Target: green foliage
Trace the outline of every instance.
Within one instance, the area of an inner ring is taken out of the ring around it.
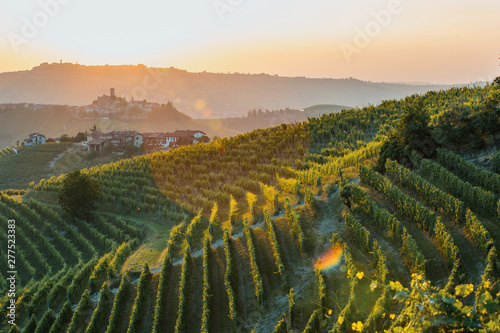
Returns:
[[[372,310],[363,325],[365,329],[375,331],[380,328],[382,319],[385,311],[385,307],[389,304],[389,295],[388,282],[386,278],[389,273],[386,263],[387,259],[382,250],[382,249],[377,240],[372,240],[370,232],[357,220],[348,212],[345,217],[346,221],[346,228],[354,238],[357,244],[366,252],[372,254],[376,263],[376,268],[375,278],[371,285],[371,291],[378,288],[382,290],[381,296],[377,300]]]
[[[226,228],[223,233],[224,249],[226,261],[226,269],[224,277],[224,281],[226,289],[228,295],[229,305],[229,317],[233,324],[234,325],[236,318],[237,313],[236,312],[236,306],[234,293],[231,279],[232,280],[234,272],[232,255],[230,245],[230,241],[229,234]]]
[[[416,200],[406,195],[397,187],[391,184],[389,180],[373,170],[373,169],[360,165],[359,170],[360,177],[363,182],[370,185],[378,191],[387,196],[395,205],[401,214],[412,220],[418,225],[420,229],[428,233],[431,233],[434,227],[436,217],[434,213],[430,211]]]
[[[125,272],[122,276],[121,282],[118,290],[114,298],[111,312],[108,325],[106,329],[106,333],[118,333],[118,328],[120,317],[124,310],[126,305],[127,297],[130,292],[131,287],[127,272]]]
[[[203,252],[203,283],[202,306],[201,332],[209,332],[210,309],[211,299],[210,276],[209,257],[211,254],[210,240],[207,236],[204,241]]]
[[[26,325],[23,330],[23,333],[34,333],[36,329],[37,324],[36,317],[35,315],[32,315],[28,321]]]
[[[314,212],[316,208],[316,199],[313,194],[309,188],[305,188],[304,191],[305,197],[305,201],[308,207]]]
[[[137,333],[141,332],[140,327],[143,322],[144,318],[145,304],[148,290],[152,275],[148,265],[145,263],[140,276],[137,288],[137,293],[132,310],[128,327],[127,333]]]
[[[55,320],[55,316],[54,312],[50,309],[48,309],[43,315],[38,324],[35,330],[35,333],[45,333],[49,331]]]
[[[119,272],[122,266],[133,250],[132,244],[129,242],[125,243],[122,243],[117,249],[113,257],[110,261],[108,266],[116,272]]]
[[[426,174],[433,178],[436,182],[450,193],[463,201],[468,206],[486,216],[496,216],[496,212],[495,210],[497,201],[493,192],[486,191],[479,187],[474,187],[440,165],[430,160],[423,160],[420,166],[422,174]]]
[[[360,165],[359,169],[361,178],[364,182],[369,184],[392,200],[401,214],[406,216],[414,221],[419,227],[423,231],[427,232],[433,239],[445,259],[448,263],[449,267],[454,267],[459,265],[458,256],[458,249],[446,228],[442,223],[440,218],[436,218],[435,214],[426,208],[417,201],[403,193],[397,187],[393,185],[384,177],[371,169]]]
[[[257,196],[249,191],[247,191],[246,194],[246,198],[248,206],[249,212],[252,217],[253,218],[255,214],[254,207],[255,209],[255,204],[257,201]]]
[[[279,194],[279,191],[273,186],[267,185],[261,182],[260,184],[260,188],[261,192],[266,200],[270,203],[274,204],[275,197]]]
[[[58,194],[59,201],[64,210],[69,214],[74,217],[85,219],[94,208],[94,202],[100,197],[100,185],[87,174],[83,173],[79,170],[75,170],[66,175],[62,183],[62,187]]]
[[[100,258],[95,266],[89,279],[89,286],[91,293],[97,290],[104,280],[108,279],[108,274],[109,264],[112,259],[112,255],[109,253]]]
[[[3,149],[4,155],[0,157],[0,190],[11,189],[26,189],[33,181],[37,183],[44,178],[48,178],[53,174],[54,170],[50,168],[49,162],[53,160],[58,155],[68,149],[72,145],[67,143],[50,143],[37,146],[18,148],[18,154],[13,153],[12,150],[7,151]]]
[[[386,231],[386,234],[401,246],[400,252],[403,259],[412,272],[417,272],[421,273],[425,272],[425,259],[419,249],[415,240],[401,224],[397,219],[386,210],[380,207],[368,196],[366,192],[356,185],[350,184],[354,202],[358,204],[364,212],[368,214],[378,225]]]
[[[229,206],[230,206],[229,213],[229,220],[233,225],[235,217],[237,209],[237,202],[234,198],[233,195],[230,195]]]
[[[66,301],[63,305],[56,318],[55,321],[50,329],[49,333],[57,333],[62,332],[64,326],[68,323],[69,323],[72,317],[73,313],[72,309],[72,305],[70,301]]]
[[[322,311],[319,309],[315,309],[317,310],[314,310],[310,317],[304,330],[303,333],[309,333],[320,332],[320,323],[322,315]]]
[[[86,288],[88,286],[85,282],[89,280],[90,276],[94,270],[94,268],[98,261],[98,257],[94,257],[89,261],[75,274],[71,283],[67,289],[67,292],[70,297],[76,297],[75,293],[82,288]],[[61,287],[65,287],[62,284]]]
[[[296,195],[298,193],[298,189],[300,186],[300,184],[298,180],[294,178],[283,178],[278,175],[277,174],[276,180],[277,178],[277,183],[278,185],[284,192]]]
[[[81,297],[77,307],[73,314],[67,333],[72,333],[77,332],[79,327],[81,324],[82,316],[85,311],[89,308],[90,308],[92,302],[90,298],[90,294],[89,289],[86,289]]]
[[[430,114],[424,107],[422,100],[413,96],[405,99],[403,103],[403,113],[393,132],[389,135],[388,139],[383,145],[381,149],[379,161],[379,167],[383,169],[388,158],[406,163],[409,161],[411,151],[416,150],[425,154],[427,152],[422,145],[429,141],[433,142],[431,135],[431,130],[429,126],[430,118]]]
[[[287,197],[285,200],[285,217],[287,221],[289,227],[297,243],[300,250],[304,252],[304,245],[305,235],[303,232],[300,221],[300,216],[292,207]]]
[[[85,332],[88,333],[92,333],[100,331],[104,327],[107,322],[108,318],[105,317],[112,295],[110,291],[106,282],[104,282],[100,290],[99,300],[95,309],[93,313],[89,324]]]
[[[326,286],[323,275],[322,274],[320,269],[319,268],[315,268],[317,296],[318,297],[317,302],[319,305],[321,309],[322,313],[324,313],[324,311],[326,303]]]
[[[201,211],[192,219],[192,220],[187,227],[185,232],[186,236],[186,240],[188,241],[190,247],[191,245],[192,247],[191,240],[195,239],[195,235],[198,240],[202,237],[203,231],[203,227]]]
[[[175,333],[182,333],[186,332],[186,320],[189,320],[186,317],[186,311],[188,305],[186,301],[188,291],[187,286],[190,272],[191,274],[190,267],[192,258],[191,256],[189,247],[186,247],[183,258],[182,270],[180,279],[179,292],[179,302],[176,322],[175,327]]]
[[[153,329],[153,333],[158,333],[161,329],[161,323],[163,316],[164,312],[168,302],[166,293],[167,287],[169,282],[167,278],[168,274],[172,268],[171,259],[167,250],[167,253],[163,261],[161,270],[160,275],[158,289],[156,299],[156,304],[155,309]],[[106,333],[111,333],[110,331]]]
[[[500,311],[500,304],[498,298],[493,298],[491,286],[480,290],[476,308],[466,305],[468,296],[472,294],[475,288],[472,284],[456,286],[454,294],[445,290],[433,287],[430,282],[415,274],[412,280],[411,289],[404,288],[399,284],[390,282],[395,294],[394,298],[404,306],[402,310],[392,323],[390,331],[401,332],[410,327],[412,332],[434,331],[439,332],[494,332],[500,329],[498,318]]]
[[[263,292],[263,286],[262,279],[257,262],[257,259],[254,246],[251,229],[246,218],[243,221],[244,228],[244,232],[249,254],[250,258],[251,271],[255,288],[254,291],[257,301],[261,301],[262,296]]]
[[[124,147],[124,153],[125,157],[130,157],[138,153],[139,152],[139,148],[133,144],[131,142]]]
[[[494,173],[500,174],[500,151],[498,150],[496,150],[492,156],[491,161],[491,166]]]
[[[288,295],[288,317],[290,321],[290,326],[293,327],[294,325],[294,321],[296,309],[296,302],[294,290],[295,289],[291,288]]]
[[[346,229],[348,230],[358,245],[364,250],[368,252],[372,251],[371,246],[370,232],[363,226],[348,212],[345,216]]]
[[[273,254],[274,259],[277,270],[283,282],[287,281],[285,278],[284,265],[281,258],[281,254],[279,245],[274,228],[274,226],[270,216],[266,209],[264,210],[264,214],[266,230],[272,248]]]
[[[344,332],[347,330],[348,324],[353,321],[354,313],[355,313],[357,297],[356,296],[358,285],[358,271],[354,264],[352,256],[347,245],[343,242],[341,240],[339,235],[334,233],[332,236],[331,241],[334,246],[338,245],[342,246],[345,263],[347,267],[347,274],[349,293],[349,298],[346,305],[341,311],[335,324],[331,332]]]
[[[488,231],[483,225],[480,221],[470,209],[467,209],[465,219],[466,223],[465,224],[465,228],[468,234],[473,240],[477,246],[483,250],[483,252],[487,253],[490,247],[494,242],[490,235]]]
[[[286,325],[286,319],[284,315],[280,320],[275,327],[273,331],[273,333],[285,333],[287,332]]]
[[[12,325],[11,326],[9,330],[8,333],[19,333],[21,332],[16,324]]]
[[[471,114],[469,107],[464,105],[454,105],[450,108],[440,113],[435,119],[437,123],[436,127],[442,134],[444,142],[451,142],[460,153],[460,146],[469,142],[471,133],[473,129],[473,125],[469,118]]]
[[[212,227],[214,227],[217,223],[218,205],[218,204],[219,203],[215,202],[212,208],[211,213],[209,220],[209,225]]]
[[[398,183],[419,195],[426,204],[434,208],[438,208],[447,216],[456,222],[461,224],[464,220],[465,214],[465,207],[463,203],[452,196],[439,189],[418,175],[394,161],[387,160],[386,165],[386,170]]]
[[[346,168],[347,180],[361,162],[395,150],[394,160],[402,155],[401,163],[427,164],[411,152],[432,153],[436,141],[470,140],[455,134],[467,128],[482,141],[493,131],[486,123],[498,106],[495,88],[488,86],[484,88],[459,88],[410,97],[403,101],[385,101],[379,105],[314,118],[305,123],[281,126],[252,132],[203,145],[181,147],[166,153],[156,153],[89,169],[82,172],[101,185],[103,206],[124,213],[131,211],[145,219],[164,221],[166,227],[181,221],[171,229],[167,252],[159,278],[153,326],[153,333],[165,330],[167,307],[176,300],[166,299],[166,292],[176,281],[166,281],[173,274],[170,255],[184,255],[176,328],[179,333],[191,326],[187,315],[193,311],[190,292],[201,286],[191,286],[191,281],[199,281],[189,275],[187,256],[191,255],[186,236],[197,250],[203,239],[203,288],[198,316],[204,332],[213,324],[210,302],[214,287],[209,279],[212,250],[206,236],[206,226],[217,226],[217,214],[227,211],[231,223],[237,218],[238,203],[246,198],[249,210],[256,207],[257,192],[272,204],[280,188],[296,196],[301,183],[306,205],[315,209],[316,201],[308,186],[336,184],[338,170]],[[0,227],[6,227],[8,218],[16,218],[18,242],[23,245],[17,258],[22,286],[16,306],[21,319],[28,307],[40,317],[45,310],[44,297],[55,310],[65,301],[65,286],[73,303],[88,297],[88,291],[80,298],[88,283],[94,290],[107,280],[108,274],[113,277],[136,246],[143,231],[124,220],[96,214],[92,225],[80,219],[70,221],[42,203],[24,197],[24,204],[4,195],[0,199]],[[396,248],[410,270],[425,279],[425,261],[415,240],[394,216],[374,202],[359,186],[342,182],[341,194],[350,193],[349,200],[355,215],[359,206],[370,218],[361,222],[346,214],[347,232],[358,248],[366,251],[360,258],[370,257],[369,277],[378,298],[362,296],[358,283],[364,276],[355,267],[368,267],[365,262],[355,261],[338,235],[332,235],[332,242],[343,248],[347,280],[343,285],[336,285],[338,272],[332,281],[330,275],[316,270],[312,304],[306,304],[302,288],[297,303],[308,314],[315,309],[305,330],[362,331],[380,331],[388,328],[407,304],[393,305],[391,300],[401,291],[396,300],[406,295],[400,282],[388,282],[387,259],[378,240],[380,235],[371,235],[362,223],[373,221],[392,241],[383,245]],[[418,200],[411,199],[384,177],[360,167],[361,177],[394,203],[400,213],[416,223],[433,241],[451,267],[450,277],[442,290],[451,294],[456,286],[460,273],[456,247],[445,225],[423,204],[436,209],[462,226],[469,240],[488,255],[487,267],[476,290],[476,314],[481,316],[496,304],[498,261],[489,232],[481,222],[459,199],[480,214],[493,217],[500,208],[500,203],[478,196],[484,189],[469,187],[471,201],[460,198],[439,181],[438,186],[458,198],[453,197],[432,185],[434,172],[424,172],[427,180],[390,160],[386,166],[392,178],[415,194]],[[256,293],[267,280],[273,285],[273,273],[282,277],[282,297],[290,282],[296,288],[296,278],[285,282],[285,269],[282,259],[285,254],[291,272],[312,258],[303,249],[305,234],[312,236],[321,231],[318,224],[329,220],[332,207],[315,211],[322,216],[307,222],[292,206],[289,200],[285,200],[285,221],[274,223],[264,210],[267,241],[256,243],[248,223],[244,221],[244,234],[252,276]],[[243,272],[237,272],[232,256],[233,247],[230,232],[225,228],[223,235],[225,262],[224,282],[228,298],[229,317],[234,331],[245,330],[248,320],[255,322],[253,309],[246,304],[236,313],[236,305],[241,296],[236,286]],[[130,319],[124,317],[133,290],[125,274],[114,302],[107,333],[123,330],[117,322]],[[296,330],[308,319],[299,314],[294,325],[295,295],[292,288],[288,297],[288,311],[278,325],[278,330]],[[104,327],[95,319],[104,307],[99,301],[89,324],[90,311],[79,308],[71,326],[74,331],[82,331],[89,325]],[[149,326],[152,319],[150,303],[155,300],[134,305],[132,313],[137,331]],[[340,295],[337,318],[323,315],[325,300],[337,301],[326,287],[327,276],[329,287],[346,289]],[[56,192],[62,187],[65,176],[54,177],[29,186],[34,191]],[[266,243],[271,247],[258,253],[272,255],[276,268],[268,270],[257,266],[256,247]],[[304,251],[299,254],[289,247],[288,239],[279,247],[276,235],[278,224],[287,238]],[[433,321],[451,321],[447,311]],[[416,309],[411,314],[425,319],[430,313],[419,313]],[[71,318],[71,302],[66,302],[63,307]],[[279,297],[279,291],[265,291],[268,297]],[[495,330],[486,319],[480,328]],[[141,297],[150,297],[150,282]],[[6,305],[4,296],[0,301],[2,316]],[[204,210],[209,221],[194,213]],[[71,321],[67,319],[59,327],[60,332]],[[37,280],[26,283],[35,271]],[[360,313],[359,309],[369,307],[372,311]],[[398,144],[387,150],[386,142]],[[468,287],[458,286],[460,295]],[[471,305],[474,301],[468,298],[463,304]],[[405,327],[409,320],[394,325]],[[0,233],[0,243],[8,239]],[[365,306],[358,306],[367,300],[371,302]],[[456,129],[450,124],[451,120],[457,123]],[[11,153],[0,160],[11,158]]]
[[[496,193],[500,193],[500,175],[481,168],[476,166],[472,163],[449,151],[444,149],[438,149],[438,162],[451,170],[460,177],[465,179],[488,190],[492,191]]]

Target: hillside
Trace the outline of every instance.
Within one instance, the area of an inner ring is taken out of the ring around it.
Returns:
[[[498,126],[499,85],[454,89],[383,102],[379,105],[328,114],[303,122],[256,130],[203,145],[185,146],[169,152],[136,157],[84,170],[101,185],[102,196],[96,211],[85,221],[69,217],[58,204],[56,197],[65,175],[31,184],[24,197],[0,195],[0,223],[8,229],[8,219],[15,219],[18,248],[16,266],[20,287],[16,296],[16,325],[30,332],[104,332],[336,332],[417,331],[497,331],[500,306],[498,299],[500,267],[496,246],[500,240],[500,175],[461,158],[451,140],[456,129],[445,115],[460,109],[466,124],[459,147],[463,153],[476,153],[496,146],[499,126],[485,127],[478,119],[488,116]],[[7,318],[5,286],[0,285],[2,317]],[[3,332],[18,332],[4,321]],[[8,271],[4,252],[0,274]],[[3,151],[1,159],[11,156],[11,151]]]
[[[248,111],[247,116],[226,118],[193,119],[177,109],[171,102],[157,107],[147,114],[140,117],[127,116],[126,111],[118,110],[108,115],[89,114],[69,106],[39,105],[35,107],[28,107],[6,106],[0,113],[0,148],[4,147],[15,146],[18,141],[22,142],[31,132],[38,132],[52,138],[61,137],[64,133],[73,136],[80,132],[85,132],[95,125],[104,131],[123,130],[135,130],[142,133],[155,132],[173,132],[177,129],[198,129],[206,133],[210,137],[227,137],[250,131],[259,128],[264,128],[303,121],[311,117],[350,108],[336,105],[323,105],[307,108],[303,111],[286,108],[278,110],[256,110]]]
[[[30,70],[0,74],[0,103],[20,103],[27,102],[49,104],[86,105],[96,97],[108,93],[110,87],[115,87],[117,95],[138,100],[146,99],[153,102],[164,103],[171,101],[181,110],[193,118],[202,118],[204,110],[209,109],[213,117],[221,118],[242,116],[250,109],[280,109],[285,108],[302,109],[310,105],[331,104],[354,106],[362,106],[418,93],[449,88],[449,86],[399,84],[366,82],[354,79],[319,79],[282,77],[263,74],[254,75],[244,74],[193,73],[173,68],[149,68],[143,65],[133,66],[85,66],[68,63],[58,64],[54,63],[37,66]],[[205,106],[199,109],[200,101]]]

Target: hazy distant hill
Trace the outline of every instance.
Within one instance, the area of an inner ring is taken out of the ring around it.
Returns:
[[[49,104],[86,105],[97,96],[109,93],[109,88],[114,87],[118,96],[163,103],[172,100],[178,109],[194,118],[211,117],[229,117],[245,115],[249,109],[280,109],[285,108],[302,109],[310,105],[331,104],[358,106],[377,103],[383,100],[398,98],[417,93],[448,88],[448,86],[395,84],[366,82],[354,79],[313,79],[301,77],[282,77],[263,74],[254,75],[238,74],[193,73],[173,68],[166,69],[150,68],[143,65],[103,66],[85,66],[68,63],[58,64],[49,64],[45,63],[30,70],[0,74],[0,103],[27,102]]]
[[[315,117],[320,116],[327,113],[338,112],[339,112],[343,109],[350,109],[351,107],[339,105],[325,104],[317,104],[319,105],[315,105],[305,108],[304,111],[307,117]]]

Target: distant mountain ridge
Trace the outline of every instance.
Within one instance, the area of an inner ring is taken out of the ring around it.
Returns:
[[[236,117],[244,115],[251,109],[278,109],[287,108],[302,109],[311,105],[324,104],[334,104],[354,107],[378,103],[383,100],[401,98],[416,93],[424,93],[430,90],[448,89],[450,85],[416,85],[367,82],[351,78],[347,79],[314,79],[302,77],[283,77],[264,74],[251,74],[191,73],[187,71],[173,68],[150,68],[143,65],[97,66],[89,66],[67,63],[44,63],[30,70],[14,72],[0,73],[0,103],[25,103],[87,105],[96,97],[107,93],[111,87],[115,88],[117,96],[162,103],[173,101],[180,110],[193,118],[214,117]]]

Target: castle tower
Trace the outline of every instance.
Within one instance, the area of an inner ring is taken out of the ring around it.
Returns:
[[[110,96],[112,99],[115,98],[115,88],[110,88]]]

